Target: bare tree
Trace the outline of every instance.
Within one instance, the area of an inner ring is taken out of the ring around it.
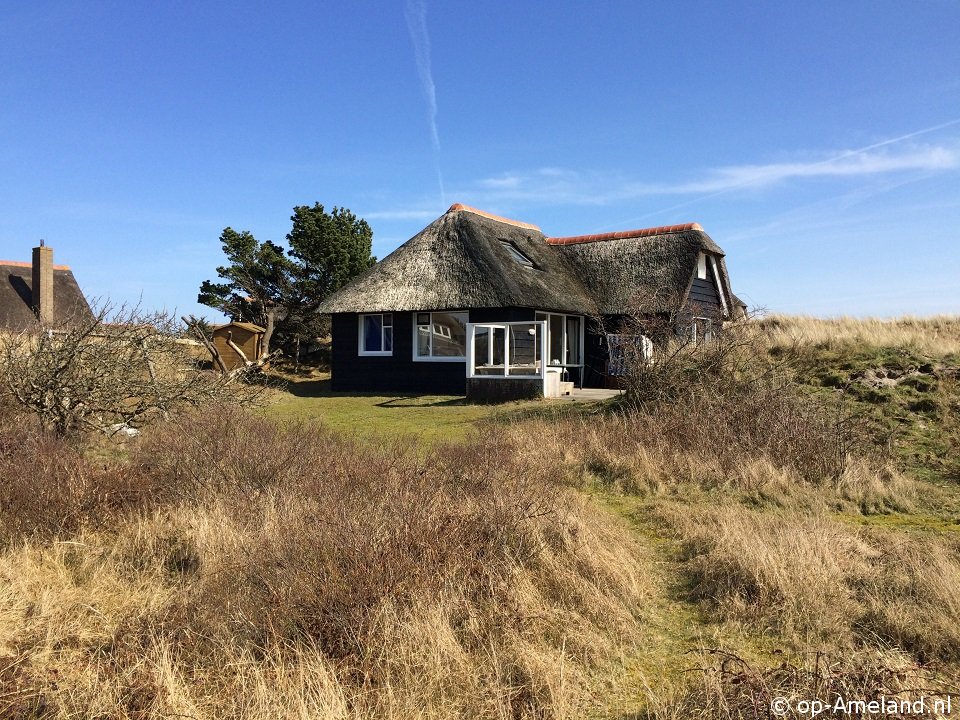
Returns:
[[[137,308],[115,307],[102,303],[90,317],[50,327],[38,323],[21,332],[0,336],[0,392],[39,417],[43,426],[61,436],[96,430],[114,433],[120,430],[136,429],[179,408],[211,402],[251,403],[263,388],[245,383],[244,373],[218,374],[202,370],[189,345],[179,338],[182,330],[166,312],[148,313]]]

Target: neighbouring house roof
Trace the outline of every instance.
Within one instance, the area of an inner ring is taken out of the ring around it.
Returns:
[[[622,314],[636,308],[637,296],[656,297],[665,306],[687,298],[700,251],[715,255],[725,297],[732,297],[721,250],[697,223],[574,237],[546,237],[537,226],[494,215],[456,203],[448,211],[363,274],[326,299],[318,309],[324,313],[397,311],[509,307],[523,307],[588,314]],[[513,251],[518,251],[533,264],[532,268],[518,261]]]
[[[37,321],[32,306],[32,265],[28,262],[0,261],[0,329],[13,330],[22,330]],[[69,266],[61,265],[53,265],[54,325],[66,324],[74,320],[83,320],[92,319],[93,314]]]

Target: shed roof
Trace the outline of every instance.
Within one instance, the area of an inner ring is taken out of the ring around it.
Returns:
[[[223,324],[212,327],[213,332],[231,327],[237,327],[253,333],[264,333],[267,331],[262,327],[253,323],[238,321],[233,321]]]
[[[501,217],[460,204],[453,204],[447,212],[362,275],[326,299],[318,309],[324,313],[430,310],[487,307],[523,307],[588,314],[618,314],[628,312],[639,294],[660,298],[664,305],[685,301],[700,251],[715,255],[726,298],[731,296],[722,250],[697,223],[570,237],[546,237],[537,226]],[[531,261],[533,268],[517,261],[513,249]]]
[[[13,330],[21,330],[36,322],[32,302],[32,264],[28,262],[8,261],[0,261],[0,329]],[[94,318],[92,312],[69,266],[61,265],[53,265],[54,324],[66,324],[73,320],[85,320]]]

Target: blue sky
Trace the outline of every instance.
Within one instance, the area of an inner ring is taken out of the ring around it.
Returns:
[[[79,2],[3,3],[0,11],[0,259],[25,260],[40,237],[55,248],[57,262],[70,264],[88,296],[213,315],[195,302],[198,285],[223,261],[217,237],[226,225],[278,242],[288,233],[292,206],[316,202],[349,207],[374,228],[374,253],[381,258],[457,201],[540,225],[547,235],[568,235],[697,221],[725,249],[735,290],[751,304],[791,313],[881,315],[960,312],[960,8],[954,0],[780,3],[364,2],[347,3]]]

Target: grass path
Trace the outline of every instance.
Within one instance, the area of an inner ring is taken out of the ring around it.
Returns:
[[[653,559],[649,564],[653,574],[645,580],[650,584],[650,597],[645,604],[637,609],[637,621],[641,633],[637,641],[623,648],[619,666],[614,673],[596,679],[596,694],[600,699],[592,709],[593,717],[632,720],[645,717],[653,705],[667,705],[688,684],[697,680],[703,661],[703,650],[722,646],[747,658],[768,658],[773,648],[764,649],[756,635],[747,635],[732,624],[720,622],[711,617],[696,603],[688,599],[681,545],[657,517],[657,500],[606,493],[596,493],[593,497],[600,507],[624,519],[633,531],[642,548]]]

